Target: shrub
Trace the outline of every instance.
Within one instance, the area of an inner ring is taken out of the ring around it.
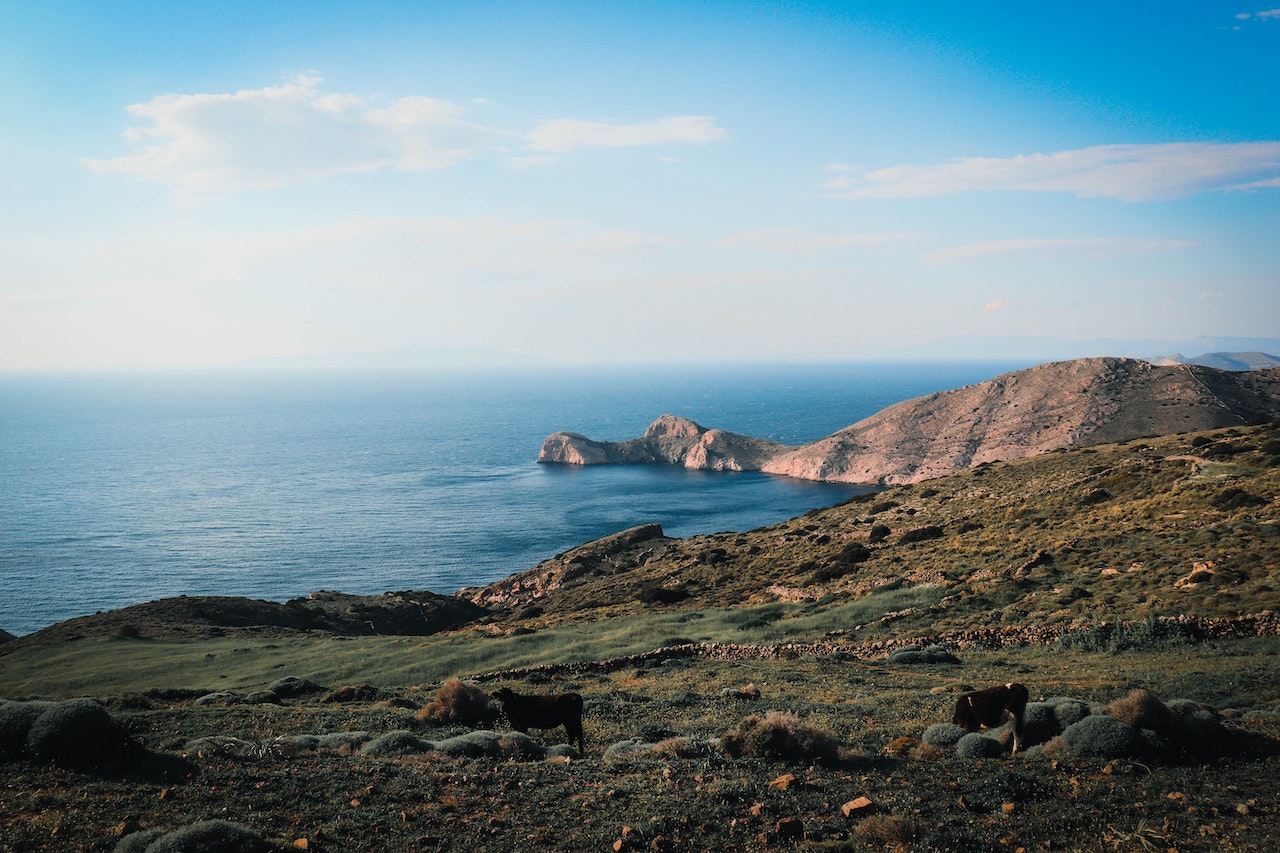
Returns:
[[[870,844],[879,847],[887,847],[904,848],[915,841],[919,833],[919,826],[915,819],[907,816],[887,815],[872,815],[856,825],[854,832]]]
[[[867,561],[873,556],[872,552],[860,542],[853,542],[846,545],[834,558],[834,562],[815,571],[811,578],[811,582],[819,583],[832,580],[846,575],[857,565]]]
[[[434,700],[419,711],[416,716],[419,721],[442,722],[446,721],[472,725],[483,725],[489,723],[496,718],[496,712],[492,707],[489,695],[477,686],[466,683],[456,677],[445,681],[437,691]]]
[[[925,731],[922,740],[927,744],[941,746],[953,746],[967,733],[961,726],[951,723],[941,723],[929,726]]]
[[[637,599],[643,603],[650,604],[672,604],[682,601],[691,597],[691,593],[683,586],[668,588],[657,582],[642,583],[637,593]]]
[[[1222,510],[1229,510],[1254,507],[1268,504],[1268,499],[1252,494],[1237,487],[1233,487],[1225,490],[1210,501],[1211,505]]]
[[[1091,711],[1087,703],[1078,699],[1067,697],[1053,697],[1045,701],[1050,706],[1059,732],[1084,719],[1090,715]]]
[[[1056,643],[1063,648],[1087,651],[1101,651],[1115,653],[1131,649],[1156,650],[1169,648],[1185,643],[1190,635],[1190,629],[1173,621],[1162,620],[1152,616],[1138,622],[1097,622],[1090,627],[1074,630],[1060,637]]]
[[[9,701],[0,704],[0,761],[16,760],[22,757],[25,750],[29,732],[34,721],[50,707],[52,703],[41,701],[22,702]]]
[[[1047,702],[1028,703],[1024,712],[1023,727],[1021,739],[1023,744],[1027,747],[1047,742],[1062,732],[1065,726],[1061,725],[1056,715],[1054,706]]]
[[[893,652],[888,659],[889,663],[906,664],[958,664],[962,662],[943,647],[938,645],[932,645],[924,648],[912,647],[906,647]]]
[[[366,684],[348,685],[337,688],[324,696],[320,701],[324,703],[343,703],[363,701],[375,701],[378,697],[378,689],[372,685]]]
[[[871,527],[868,538],[868,543],[875,544],[885,541],[891,533],[890,527],[882,524],[876,524]]]
[[[149,829],[132,833],[123,837],[113,848],[113,853],[145,853],[148,846],[154,841],[163,836],[163,830],[155,829]]]
[[[869,560],[872,556],[872,552],[860,542],[853,542],[846,545],[839,553],[836,558],[837,563],[848,566],[852,566]]]
[[[1095,488],[1082,496],[1079,502],[1081,506],[1090,506],[1106,502],[1112,498],[1112,495],[1104,489],[1100,488]]]
[[[944,534],[944,530],[941,526],[935,525],[929,525],[913,529],[905,532],[899,537],[898,544],[906,544],[931,540],[941,538]]]
[[[976,732],[964,734],[956,743],[956,753],[958,757],[970,759],[998,757],[1003,754],[1004,746],[999,740],[984,734]]]
[[[361,752],[366,755],[378,757],[397,757],[416,754],[421,754],[432,750],[434,745],[405,730],[395,730],[384,734],[369,741],[362,747]]]
[[[91,699],[83,698],[54,703],[32,722],[27,739],[27,751],[34,759],[54,762],[62,766],[79,766],[123,759],[134,751],[135,744],[102,706]]]
[[[454,757],[496,757],[507,756],[530,759],[545,757],[546,750],[529,736],[518,732],[500,733],[482,730],[463,734],[443,740],[431,745],[434,751],[438,751]]]
[[[1198,756],[1209,756],[1217,754],[1230,746],[1232,732],[1224,726],[1220,717],[1214,710],[1202,707],[1192,700],[1172,700],[1167,706],[1174,722],[1168,736],[1178,748]]]
[[[139,834],[145,837],[151,833],[138,833],[132,836],[126,836],[115,848],[116,853],[124,851],[131,853],[266,853],[278,849],[257,833],[243,826],[222,820],[208,820],[189,825],[149,840],[145,847],[138,846],[139,842],[134,840]]]
[[[604,752],[602,758],[607,761],[615,760],[621,757],[630,757],[635,753],[643,752],[653,748],[655,744],[643,742],[639,739],[633,738],[611,744]]]
[[[741,721],[735,729],[728,732],[721,738],[721,749],[732,758],[759,758],[774,761],[825,761],[833,764],[837,757],[837,744],[831,735],[807,725],[794,715],[770,710],[764,715],[752,715]]]
[[[1153,694],[1145,689],[1139,688],[1133,690],[1124,698],[1112,703],[1105,709],[1105,713],[1136,729],[1149,729],[1166,736],[1173,725],[1173,716],[1169,709]]]
[[[1069,755],[1108,758],[1117,758],[1133,755],[1141,748],[1141,742],[1137,730],[1115,718],[1107,715],[1091,715],[1066,728],[1062,735],[1062,745]]]
[[[185,752],[194,754],[198,756],[222,755],[247,756],[252,755],[258,748],[254,743],[237,737],[225,736],[207,736],[187,741],[183,748]]]
[[[338,750],[342,749],[355,750],[370,739],[369,733],[362,731],[342,732],[332,733],[316,736],[317,748]]]
[[[280,698],[290,698],[311,693],[323,691],[323,687],[308,680],[293,676],[287,676],[271,683],[266,689]]]

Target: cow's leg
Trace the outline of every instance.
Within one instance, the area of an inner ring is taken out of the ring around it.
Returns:
[[[569,744],[572,745],[576,740],[579,750],[585,752],[583,730],[581,724],[577,724],[572,721],[568,721],[564,724]]]

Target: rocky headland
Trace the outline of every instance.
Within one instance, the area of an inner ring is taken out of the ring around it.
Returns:
[[[797,447],[702,426],[686,418],[663,414],[640,438],[619,442],[597,441],[572,432],[556,432],[545,439],[537,462],[569,464],[676,464],[695,469],[763,472],[810,480],[885,485],[906,484],[956,473],[985,463],[1025,458],[1047,452],[1160,435],[1261,423],[1280,419],[1280,367],[1241,373],[1188,364],[1159,366],[1137,359],[1093,358],[1047,364],[1005,374],[977,384],[901,402],[825,438]]]

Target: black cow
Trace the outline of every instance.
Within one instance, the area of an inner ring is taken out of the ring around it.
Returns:
[[[1014,725],[1014,742],[1011,754],[1016,754],[1021,742],[1024,714],[1029,696],[1028,689],[1020,683],[1010,683],[966,694],[958,699],[953,722],[968,732],[976,732],[983,728],[995,728],[1005,724],[1012,718]]]
[[[513,729],[526,734],[529,728],[551,729],[564,725],[570,745],[577,740],[579,750],[585,751],[582,722],[583,700],[578,693],[543,695],[522,695],[505,687],[491,694],[499,704]]]

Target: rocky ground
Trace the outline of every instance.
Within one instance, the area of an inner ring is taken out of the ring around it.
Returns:
[[[197,846],[164,835],[222,820],[273,846],[327,851],[590,850],[1216,851],[1280,849],[1280,811],[1275,782],[1280,743],[1280,598],[1280,426],[1276,424],[1110,445],[998,465],[858,498],[767,529],[674,540],[646,527],[582,546],[484,590],[357,597],[326,593],[282,605],[238,599],[172,599],[71,621],[0,646],[0,851],[249,851],[251,845]],[[982,758],[929,734],[950,720],[958,692],[1015,679],[1028,684],[1040,717],[1071,696],[1097,720],[1140,687],[1167,701],[1167,715],[1120,729],[1097,727],[1081,747],[1053,739],[1013,758],[1006,747]],[[469,676],[478,690],[577,691],[586,699],[586,754],[551,749],[561,732],[511,735],[500,719],[421,721],[417,716],[451,675]],[[780,726],[808,747],[736,752],[724,746],[753,738],[767,745]],[[94,720],[99,728],[41,726],[45,711],[31,700],[53,701],[64,719]],[[131,752],[84,760],[121,732],[136,745]],[[289,671],[324,687],[290,691],[270,685]],[[88,692],[98,701],[66,705]]]
[[[1275,786],[1280,718],[1265,701],[1236,696],[1255,711],[1224,710],[1234,746],[1210,755],[1109,758],[1040,754],[974,759],[921,740],[928,726],[947,721],[956,691],[1005,669],[1049,691],[1084,687],[1056,657],[1068,653],[1043,651],[1016,665],[989,652],[964,665],[901,666],[824,658],[749,662],[681,661],[564,680],[494,680],[532,693],[573,688],[587,697],[587,754],[541,749],[562,740],[562,730],[533,734],[533,745],[509,735],[494,755],[472,758],[425,747],[375,756],[368,744],[387,731],[410,731],[418,740],[442,744],[472,727],[417,721],[414,710],[433,696],[428,688],[371,688],[312,692],[289,697],[150,694],[105,697],[109,712],[147,751],[144,755],[94,768],[67,768],[31,761],[0,764],[0,851],[111,850],[139,831],[173,829],[212,819],[232,821],[281,846],[328,851],[541,850],[874,850],[949,851],[1272,850],[1280,848],[1280,809]],[[774,707],[831,738],[835,752],[767,758],[729,755],[709,742]],[[1122,673],[1161,664],[1130,655],[1115,659],[1108,678],[1083,689],[1093,696],[1123,693]],[[1198,667],[1220,653],[1205,649]]]

